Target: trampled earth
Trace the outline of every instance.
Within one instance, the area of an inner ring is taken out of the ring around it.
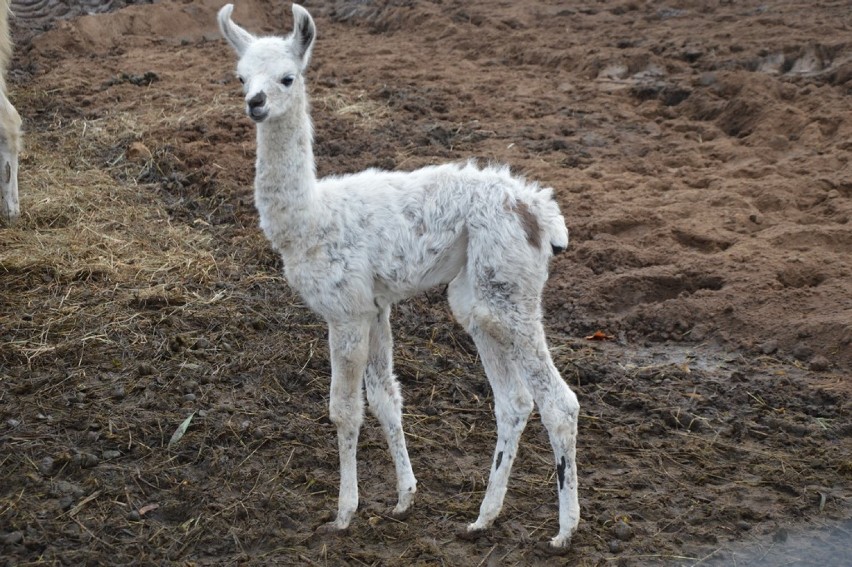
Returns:
[[[252,201],[254,126],[245,115],[232,52],[219,36],[214,17],[224,0],[20,2],[12,21],[17,47],[9,77],[10,98],[24,118],[26,145],[20,166],[22,216],[17,225],[0,229],[0,564],[393,565],[842,565],[852,553],[852,386],[852,14],[846,1],[421,1],[400,0],[305,2],[319,28],[309,76],[320,175],[377,167],[403,170],[456,159],[508,163],[518,173],[554,189],[573,238],[568,251],[554,259],[544,301],[548,337],[558,369],[580,398],[578,461],[582,523],[565,556],[550,556],[538,547],[558,530],[555,473],[546,433],[534,414],[524,435],[502,514],[493,529],[473,541],[456,536],[477,515],[496,437],[491,394],[471,341],[450,316],[442,288],[401,304],[394,311],[396,372],[403,386],[408,444],[419,485],[414,511],[402,521],[388,516],[396,495],[393,468],[379,425],[368,416],[359,444],[361,508],[348,533],[335,537],[314,532],[336,509],[337,445],[327,408],[329,367],[325,328],[288,289],[278,260],[259,231]],[[291,29],[290,4],[271,0],[235,0],[234,20],[257,32],[282,33]],[[184,436],[170,445],[173,432],[191,416]]]

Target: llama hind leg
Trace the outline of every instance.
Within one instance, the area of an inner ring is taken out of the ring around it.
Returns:
[[[507,355],[505,347],[477,326],[473,325],[469,330],[477,347],[493,392],[497,430],[497,438],[488,483],[477,520],[466,528],[469,533],[489,528],[501,511],[512,467],[515,461],[521,436],[533,407],[533,399],[517,373],[517,368]]]
[[[350,323],[329,325],[329,341],[332,370],[329,409],[329,418],[337,427],[340,468],[340,486],[337,518],[325,528],[342,530],[347,528],[358,507],[357,456],[357,445],[360,428],[363,420],[363,396],[362,389],[364,373],[368,358],[369,336],[369,320],[359,321]]]
[[[532,393],[543,423],[548,433],[555,458],[559,507],[559,532],[550,542],[553,547],[558,548],[567,546],[579,523],[580,513],[578,497],[578,487],[576,461],[576,443],[579,412],[579,405],[576,395],[564,381],[555,367],[548,351],[542,326],[539,322],[531,335],[534,340],[525,347],[518,349],[517,358],[526,377],[527,384]]]
[[[490,526],[499,514],[502,507],[512,466],[516,458],[519,441],[533,407],[533,400],[518,373],[518,368],[511,359],[506,340],[509,336],[504,327],[496,318],[491,316],[487,307],[477,298],[466,268],[449,286],[448,297],[453,313],[474,340],[493,392],[498,436],[491,465],[488,483],[477,520],[467,527],[469,533],[483,530]]]
[[[402,398],[398,382],[393,374],[392,367],[392,338],[389,317],[389,308],[385,307],[374,320],[371,325],[369,355],[365,377],[365,384],[370,411],[377,417],[383,429],[396,470],[398,501],[392,513],[399,516],[408,511],[413,501],[416,490],[416,479],[413,473],[406,445],[402,423]]]

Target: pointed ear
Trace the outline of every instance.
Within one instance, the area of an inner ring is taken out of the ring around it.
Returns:
[[[255,39],[253,35],[234,23],[231,19],[233,8],[233,4],[227,4],[222,7],[218,13],[218,22],[222,34],[240,57]]]
[[[295,54],[301,62],[301,70],[304,71],[307,67],[316,35],[316,28],[313,20],[308,11],[298,4],[293,4],[292,9],[294,18],[293,45]]]

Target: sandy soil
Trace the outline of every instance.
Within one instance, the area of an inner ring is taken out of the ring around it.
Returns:
[[[327,415],[328,359],[324,327],[287,288],[278,263],[259,231],[251,199],[255,129],[244,115],[231,52],[219,37],[214,17],[223,0],[104,3],[109,13],[81,16],[72,3],[19,2],[10,97],[26,120],[27,148],[21,163],[22,220],[0,234],[0,564],[27,564],[618,565],[675,564],[840,565],[852,546],[852,428],[849,372],[852,367],[852,17],[846,1],[734,2],[708,0],[560,2],[348,1],[307,3],[320,29],[310,74],[319,174],[350,172],[373,166],[396,169],[470,158],[508,163],[518,172],[555,188],[573,238],[568,252],[555,259],[545,301],[548,332],[557,365],[582,402],[578,458],[583,522],[565,558],[542,555],[536,545],[556,532],[555,481],[547,437],[536,418],[527,428],[502,515],[494,528],[473,542],[455,536],[477,514],[495,437],[490,394],[471,342],[450,318],[440,288],[403,304],[394,312],[397,369],[406,397],[406,427],[419,490],[415,511],[403,522],[387,517],[394,497],[393,471],[378,425],[368,418],[360,443],[362,508],[349,533],[335,538],[314,533],[334,513],[337,484],[336,442]],[[269,0],[238,0],[234,18],[250,29],[276,34],[290,28],[289,4]],[[177,426],[192,416],[182,440],[168,444]],[[585,340],[599,329],[613,340]]]

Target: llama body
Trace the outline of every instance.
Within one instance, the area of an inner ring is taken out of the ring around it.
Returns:
[[[312,18],[304,9],[294,4],[295,30],[288,38],[256,38],[231,21],[232,5],[227,5],[218,13],[221,31],[240,57],[237,70],[245,92],[248,115],[258,124],[255,200],[263,231],[283,259],[288,282],[328,324],[332,372],[329,415],[337,427],[341,478],[337,517],[328,529],[347,529],[358,505],[356,448],[363,412],[363,390],[370,408],[383,427],[396,470],[398,499],[394,514],[406,513],[413,501],[417,483],[408,457],[401,421],[402,398],[392,367],[392,342],[388,314],[393,303],[439,284],[447,284],[451,310],[476,343],[494,394],[498,436],[487,489],[478,519],[467,527],[470,532],[489,528],[501,509],[518,442],[534,403],[538,406],[555,452],[560,530],[550,543],[558,548],[566,546],[579,521],[575,452],[578,400],[559,375],[550,358],[541,321],[541,296],[551,255],[568,245],[568,231],[551,191],[512,176],[507,169],[454,164],[428,167],[411,172],[365,171],[351,175],[316,179],[304,76],[316,33]]]
[[[356,175],[327,178],[318,182],[311,202],[304,204],[305,210],[288,208],[285,213],[274,206],[260,209],[262,229],[284,259],[286,278],[313,310],[330,321],[375,312],[377,304],[386,306],[440,284],[448,284],[459,275],[469,260],[468,251],[475,241],[491,248],[477,253],[482,261],[490,260],[487,255],[498,252],[511,254],[514,249],[500,244],[526,239],[524,222],[517,212],[518,207],[534,206],[552,214],[554,222],[562,221],[548,191],[541,191],[510,176],[506,170],[454,164],[426,168],[409,173],[369,170]],[[517,268],[524,271],[530,255],[536,254],[544,258],[552,254],[550,244],[539,243],[536,248],[526,247],[517,251],[528,257],[510,265],[507,258],[493,258],[491,263],[494,280],[510,281],[525,280],[536,274],[503,274],[499,272]],[[284,230],[281,216],[309,214],[314,223],[306,233]],[[561,248],[567,245],[567,234],[557,234]],[[255,195],[262,201],[264,191],[260,187]],[[537,293],[536,282],[530,282],[533,293]]]
[[[17,177],[18,155],[21,144],[21,119],[15,108],[8,99],[5,78],[6,70],[10,61],[12,52],[12,44],[9,29],[10,0],[0,0],[0,222],[14,222],[20,214]]]

